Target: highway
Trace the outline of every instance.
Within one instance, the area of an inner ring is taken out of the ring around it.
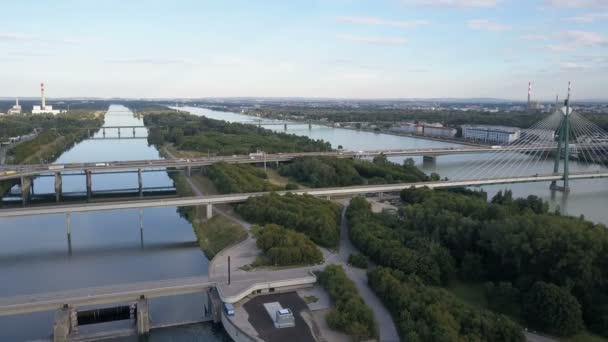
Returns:
[[[434,157],[444,155],[490,153],[506,153],[513,152],[520,153],[542,151],[550,151],[555,149],[555,144],[543,144],[535,146],[511,147],[455,147],[379,150],[351,151],[311,152],[294,153],[260,154],[221,156],[185,159],[187,158],[151,160],[111,161],[88,163],[49,164],[25,165],[0,165],[0,180],[16,179],[60,172],[82,172],[86,170],[92,172],[98,172],[145,169],[173,168],[182,168],[206,166],[219,162],[234,163],[248,163],[281,162],[289,161],[297,157],[316,156],[329,156],[341,158],[367,158],[380,155],[393,156],[427,156]],[[581,144],[579,148],[585,148]]]
[[[268,194],[268,192],[260,192],[258,193],[248,193],[174,198],[90,203],[56,205],[34,206],[21,208],[0,210],[0,218],[85,212],[98,211],[136,209],[163,207],[176,207],[233,203],[243,202],[252,197]],[[562,179],[563,175],[545,175],[523,176],[503,178],[470,180],[444,181],[409,183],[323,188],[289,191],[280,191],[275,193],[282,195],[289,193],[300,194],[306,194],[314,196],[348,196],[373,193],[395,192],[412,187],[419,188],[423,187],[434,188],[466,187],[501,184],[557,181]],[[608,178],[608,171],[598,171],[596,172],[571,173],[569,179],[572,180],[583,179]]]

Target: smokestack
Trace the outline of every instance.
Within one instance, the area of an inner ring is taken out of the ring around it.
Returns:
[[[532,95],[532,82],[528,82],[528,109],[530,109],[530,98]]]
[[[44,85],[44,83],[41,83],[41,109],[44,110],[45,110],[46,105],[45,102]]]

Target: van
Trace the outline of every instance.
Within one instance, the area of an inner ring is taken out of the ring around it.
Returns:
[[[235,315],[234,306],[232,304],[228,303],[224,303],[224,307],[225,313],[227,316],[233,316]]]

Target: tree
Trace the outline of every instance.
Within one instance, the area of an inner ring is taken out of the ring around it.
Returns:
[[[526,320],[531,326],[537,329],[561,336],[570,336],[582,330],[583,326],[581,307],[578,301],[567,290],[556,285],[540,281],[535,283],[529,291],[524,295],[523,309],[523,313]]]

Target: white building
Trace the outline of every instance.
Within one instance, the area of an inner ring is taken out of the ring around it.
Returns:
[[[56,115],[64,111],[59,110],[54,110],[51,106],[47,106],[45,100],[44,85],[45,84],[41,83],[41,105],[39,106],[37,105],[33,106],[32,113],[33,114],[51,114]]]
[[[520,138],[521,129],[516,127],[484,125],[462,125],[462,134],[464,139],[479,142],[493,144],[504,145],[509,144]]]
[[[8,110],[7,114],[20,114],[22,109],[20,105],[19,106],[19,101],[20,100],[16,99],[16,103],[12,108]]]

